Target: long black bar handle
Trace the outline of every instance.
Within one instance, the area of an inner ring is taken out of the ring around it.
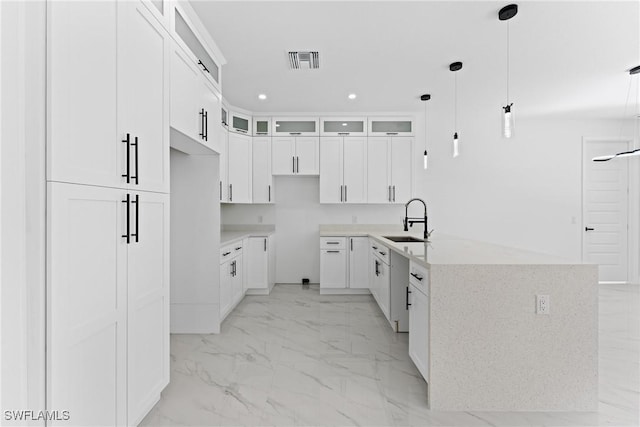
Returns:
[[[376,259],[374,262],[375,262],[375,272],[376,276],[379,276],[379,263]]]
[[[229,201],[230,201],[234,200],[232,198],[232,184],[229,184]]]
[[[198,60],[198,64],[202,66],[204,71],[207,71],[205,72],[210,73],[208,69],[205,65],[201,60]]]
[[[139,184],[138,180],[139,174],[139,162],[138,137],[134,137],[134,141],[130,144],[135,147],[134,151],[135,155],[135,160],[134,164],[135,168],[135,176],[132,176],[131,179],[135,179],[135,184],[137,185]]]
[[[292,173],[295,173],[295,156],[293,156],[292,159]]]
[[[268,251],[267,250],[267,240],[265,237],[264,242],[264,252]]]
[[[299,158],[300,157],[296,156],[296,173],[299,173]]]
[[[220,201],[222,201],[222,181],[219,181],[220,187]]]
[[[406,309],[408,310],[411,305],[409,302],[409,294],[412,292],[409,289],[408,285],[406,288]]]
[[[350,248],[352,252],[353,250],[353,238],[351,238],[350,241]]]
[[[204,140],[207,141],[208,141],[208,111],[205,111],[204,116]]]
[[[123,143],[126,143],[126,174],[122,174],[122,177],[126,178],[126,182],[130,184],[130,135],[128,132],[126,135],[126,139],[122,140]]]
[[[271,185],[268,185],[268,201],[271,202]]]
[[[135,238],[135,242],[138,243],[139,241],[139,195],[135,195],[135,201],[131,201],[131,204],[135,204],[136,205],[135,216],[135,234],[132,233],[131,236]]]
[[[126,234],[121,236],[122,237],[126,239],[126,243],[130,245],[130,194],[128,193],[127,192],[126,199],[121,202],[126,204]]]
[[[204,123],[204,121],[205,111],[203,107],[199,113],[201,120],[201,131],[199,134],[202,140],[203,139],[205,138]]]
[[[348,198],[347,193],[348,186],[346,185],[344,185],[344,202],[347,202]]]

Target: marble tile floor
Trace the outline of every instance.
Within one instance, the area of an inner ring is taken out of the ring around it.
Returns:
[[[639,426],[640,376],[640,285],[600,285],[600,369],[599,408],[597,412],[440,412],[426,409],[427,386],[407,355],[408,335],[393,332],[371,296],[321,296],[316,285],[306,290],[294,285],[277,285],[270,296],[247,296],[224,322],[220,335],[171,335],[171,381],[158,403],[142,422],[142,426],[185,426],[252,425],[421,426]]]

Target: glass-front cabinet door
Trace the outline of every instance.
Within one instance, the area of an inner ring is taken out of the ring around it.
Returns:
[[[367,121],[366,117],[329,117],[321,119],[321,136],[367,136]]]
[[[299,136],[319,136],[319,121],[317,117],[293,117],[295,118],[287,117],[279,117],[275,118],[272,118],[272,136],[280,135]]]
[[[369,117],[369,136],[413,136],[414,132],[413,125],[413,117]]]
[[[250,116],[232,111],[230,115],[231,117],[231,121],[230,125],[229,130],[236,133],[247,134],[251,135],[251,118]]]
[[[271,136],[271,118],[267,117],[253,117],[253,136]]]

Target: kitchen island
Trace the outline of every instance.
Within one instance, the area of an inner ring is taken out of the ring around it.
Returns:
[[[597,266],[572,262],[553,256],[454,237],[434,234],[429,242],[395,243],[383,236],[413,235],[390,227],[375,226],[368,230],[364,226],[350,227],[323,226],[320,231],[321,236],[366,234],[372,240],[409,259],[411,264],[425,273],[423,279],[428,295],[426,313],[417,324],[410,324],[410,334],[426,334],[426,368],[420,370],[428,384],[428,404],[432,410],[479,411],[597,411],[598,369],[598,333]],[[538,314],[537,298],[541,295],[548,296],[547,314]]]

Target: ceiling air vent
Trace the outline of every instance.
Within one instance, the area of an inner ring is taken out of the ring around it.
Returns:
[[[288,53],[290,68],[293,69],[319,69],[319,51],[289,51]]]

